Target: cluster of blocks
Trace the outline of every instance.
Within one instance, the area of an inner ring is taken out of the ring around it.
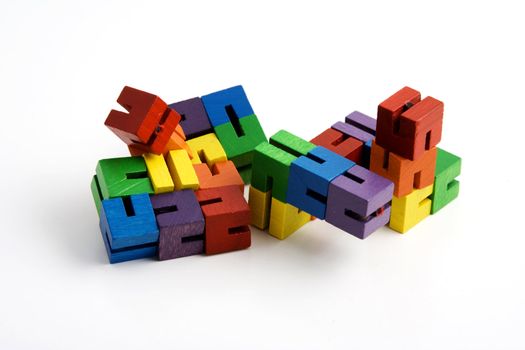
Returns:
[[[168,105],[155,95],[125,86],[117,101],[127,112],[112,110],[104,123],[127,145],[131,156],[99,160],[91,185],[91,189],[100,220],[100,228],[110,263],[155,256],[163,260],[198,254],[214,254],[248,248],[251,244],[250,224],[280,239],[285,239],[305,224],[318,217],[362,240],[386,224],[398,232],[405,232],[430,214],[436,212],[458,196],[461,158],[435,147],[441,138],[443,103],[431,97],[422,100],[419,92],[405,87],[379,105],[377,120],[358,112],[352,113],[309,141],[283,130],[267,139],[242,87],[234,87]],[[251,183],[248,203],[244,197],[244,186]]]

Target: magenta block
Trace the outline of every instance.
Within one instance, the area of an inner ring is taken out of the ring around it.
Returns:
[[[327,207],[325,220],[329,223],[361,239],[365,238],[375,231],[389,222],[391,201],[393,195],[394,185],[391,181],[380,176],[360,166],[356,165],[341,175],[335,178],[329,185]]]
[[[150,197],[153,208],[160,231],[159,242],[159,260],[164,260],[204,253],[204,233],[205,221],[195,194],[192,190],[183,190],[170,193],[154,195]]]

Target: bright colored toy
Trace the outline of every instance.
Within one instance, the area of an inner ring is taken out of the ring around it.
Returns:
[[[249,248],[251,244],[250,224],[281,240],[285,239],[316,217],[327,222],[360,239],[364,239],[381,227],[387,225],[394,230],[404,233],[428,216],[442,209],[458,196],[461,158],[436,147],[441,138],[443,113],[443,103],[431,97],[422,98],[419,92],[406,86],[378,105],[378,120],[357,111],[350,113],[343,122],[336,122],[309,142],[284,130],[277,132],[268,141],[242,86],[236,86],[225,90],[167,105],[158,96],[125,86],[117,101],[127,112],[111,111],[105,123],[114,133],[126,143],[132,156],[99,160],[91,184],[91,191],[99,217],[101,233],[110,263],[157,256],[160,261],[198,254],[210,255]],[[243,197],[244,185],[250,183],[248,203]]]

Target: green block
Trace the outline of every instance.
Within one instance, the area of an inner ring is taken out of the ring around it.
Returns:
[[[153,194],[154,193],[147,171],[146,165],[143,157],[129,157],[105,159],[99,161],[96,169],[96,173],[99,183],[101,192],[104,199],[126,196],[145,193]]]
[[[102,195],[99,184],[98,179],[96,175],[94,175],[91,182],[91,191],[98,215],[100,215],[100,211],[102,200]]]
[[[263,142],[267,141],[265,134],[255,114],[236,119],[232,122],[230,122],[214,127],[215,134],[221,143],[229,160],[234,163],[239,172],[247,173],[243,168],[250,168],[253,160],[253,152],[256,146]]]
[[[251,185],[258,190],[264,192],[272,191],[272,197],[286,203],[286,196],[288,185],[288,180],[290,165],[296,158],[302,155],[306,155],[310,150],[316,146],[294,135],[282,130],[270,138],[271,143],[262,143],[255,148],[253,159]]]
[[[251,183],[252,171],[252,166],[251,164],[248,166],[238,168],[239,175],[240,175],[245,185],[249,185]]]
[[[312,149],[316,147],[314,144],[298,137],[284,130],[280,130],[280,131],[273,135],[270,139],[269,143],[297,157],[308,154]]]
[[[432,215],[444,207],[458,196],[460,184],[455,178],[459,176],[461,171],[461,158],[453,154],[438,148],[434,184],[433,192],[430,198],[432,200],[431,213]]]

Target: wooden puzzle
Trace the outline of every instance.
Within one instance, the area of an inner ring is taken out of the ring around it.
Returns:
[[[308,142],[284,129],[267,138],[242,86],[238,86],[168,105],[156,95],[125,86],[117,101],[127,112],[111,110],[104,124],[126,143],[130,156],[99,160],[91,185],[91,190],[99,218],[100,230],[110,263],[114,263],[150,257],[166,260],[198,254],[216,254],[249,248],[251,244],[251,225],[279,239],[285,239],[316,217],[362,240],[385,225],[402,234],[428,216],[439,211],[458,196],[461,158],[436,146],[441,141],[444,103],[432,97],[422,98],[418,91],[406,86],[378,105],[377,120],[357,111],[353,112]],[[244,197],[244,185],[249,185],[248,202]]]

